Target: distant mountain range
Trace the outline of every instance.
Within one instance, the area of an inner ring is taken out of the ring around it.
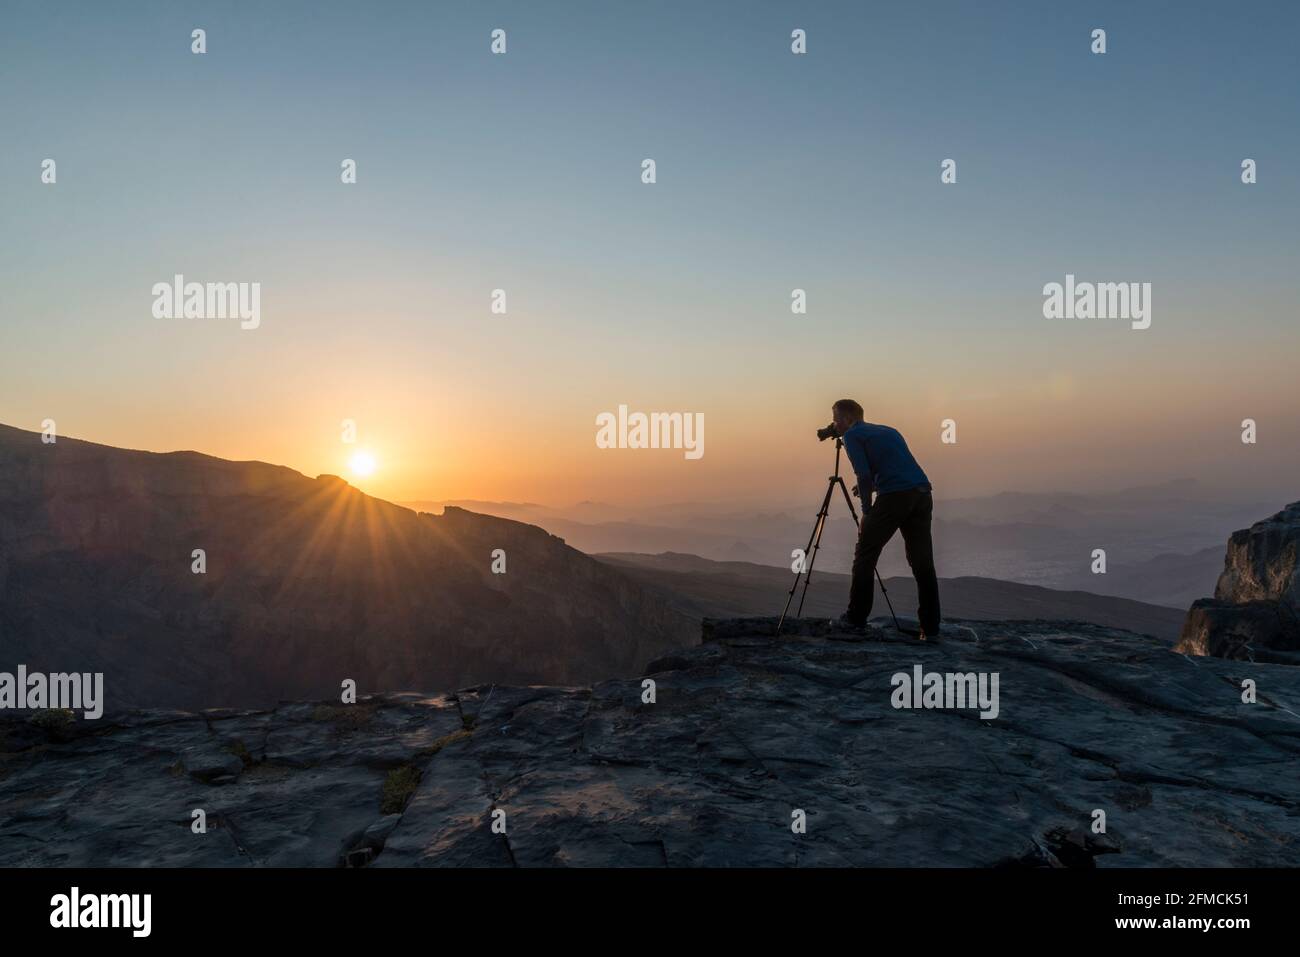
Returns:
[[[286,698],[338,698],[345,678],[356,681],[359,692],[458,687],[480,682],[573,684],[634,672],[657,654],[697,641],[698,625],[614,567],[590,558],[536,527],[453,509],[440,516],[424,515],[365,495],[336,476],[306,477],[290,469],[257,462],[232,462],[193,452],[157,453],[123,450],[63,437],[48,446],[39,434],[0,425],[0,672],[24,663],[30,672],[103,672],[108,708],[264,706]],[[505,552],[506,574],[491,572],[495,549]],[[198,549],[207,569],[195,574]]]
[[[1186,609],[1192,600],[1211,591],[1223,565],[1224,543],[1232,532],[1277,509],[1281,503],[1204,488],[1191,479],[1103,494],[1009,492],[982,498],[937,500],[934,535],[938,573],[946,577],[978,576],[1054,588],[1086,591]],[[429,512],[450,505],[539,525],[587,554],[677,552],[719,561],[743,561],[788,568],[793,548],[806,546],[818,502],[760,507],[701,502],[637,508],[590,502],[562,508],[526,503],[469,501],[407,503]],[[831,512],[818,565],[828,571],[848,572],[857,531],[841,504]],[[901,543],[895,539],[882,554],[881,571],[886,576],[908,574]],[[1092,554],[1098,547],[1106,551],[1107,573],[1094,575]]]
[[[1180,610],[1081,591],[1064,591],[981,577],[959,577],[940,581],[944,617],[985,620],[1072,620],[1143,633],[1173,642],[1178,636],[1186,613]],[[715,562],[694,556],[671,553],[655,555],[615,553],[594,556],[619,568],[646,587],[655,590],[684,613],[696,617],[724,618],[779,615],[784,607],[794,576],[786,570],[744,562]],[[814,570],[803,609],[803,617],[838,617],[847,603],[849,576]],[[916,593],[914,580],[894,576],[884,582],[897,615],[915,617]],[[872,616],[888,616],[888,607],[877,583]],[[791,615],[797,609],[802,588],[791,606]]]

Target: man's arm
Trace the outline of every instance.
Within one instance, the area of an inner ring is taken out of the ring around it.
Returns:
[[[866,450],[865,441],[858,433],[848,432],[842,438],[844,447],[847,454],[852,468],[857,478],[859,495],[865,507],[870,505],[873,488],[872,472]]]

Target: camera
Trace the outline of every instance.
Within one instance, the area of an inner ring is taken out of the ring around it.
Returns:
[[[839,434],[833,422],[822,428],[818,429],[816,433],[820,442],[830,438],[838,438]]]

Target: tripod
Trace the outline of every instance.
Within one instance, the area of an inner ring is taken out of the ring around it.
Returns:
[[[841,438],[837,437],[835,443],[836,452],[834,474],[828,478],[828,487],[819,510],[808,545],[804,551],[805,561],[797,572],[776,630],[778,637],[802,576],[804,585],[796,615],[800,616],[805,601],[822,535],[828,516],[829,508],[836,486],[842,492],[855,524],[860,522],[844,480],[840,475],[840,458],[843,444]],[[896,629],[902,630],[877,567],[875,573]]]

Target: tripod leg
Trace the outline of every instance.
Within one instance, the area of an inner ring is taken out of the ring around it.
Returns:
[[[901,625],[898,620],[895,613],[882,578],[877,567],[876,572],[876,577],[881,589],[882,594],[890,611],[895,626],[898,631],[903,632]]]
[[[820,512],[814,524],[814,528],[803,554],[804,556],[799,569],[796,573],[792,587],[788,595],[786,604],[777,628],[777,634],[779,635],[781,627],[787,614],[795,593],[798,589],[800,578],[805,575],[809,568],[807,559],[810,552],[814,547],[814,541],[818,538],[820,529],[824,520]],[[799,607],[802,608],[802,600]]]
[[[819,542],[821,529],[827,516],[833,489],[833,485],[829,485],[821,507],[817,514],[812,532],[804,552],[804,561],[807,562],[809,554],[814,552],[815,543]],[[797,572],[775,633],[779,635],[795,593],[798,588],[800,578],[806,570],[811,574],[811,563],[803,565]],[[802,598],[799,607],[801,612],[803,603]]]
[[[859,522],[858,515],[845,482],[843,478],[837,474],[830,478],[830,485],[824,505],[821,526],[816,529],[815,542],[812,546],[811,556],[804,584],[804,588],[797,614],[801,614],[804,603],[810,583],[816,556],[820,546],[820,539],[828,516],[829,502],[833,496],[834,488],[838,486],[845,500],[856,527]]]
[[[808,559],[803,590],[801,594],[800,602],[795,616],[800,618],[810,584],[817,553],[819,549],[821,536],[824,529],[828,513],[824,512],[821,516],[815,535],[815,539],[808,554]],[[830,496],[829,490],[827,496],[828,500]]]
[[[797,615],[801,615],[803,606],[811,580],[814,565],[820,546],[820,540],[828,518],[829,506],[836,484],[843,493],[856,527],[858,520],[858,516],[852,503],[846,486],[842,477],[837,474],[830,478],[830,483],[823,506],[821,517],[821,523],[815,530],[815,540],[812,545],[804,583],[804,587]]]
[[[842,477],[836,476],[834,481],[838,483],[855,524],[858,525],[859,518],[846,485]]]

